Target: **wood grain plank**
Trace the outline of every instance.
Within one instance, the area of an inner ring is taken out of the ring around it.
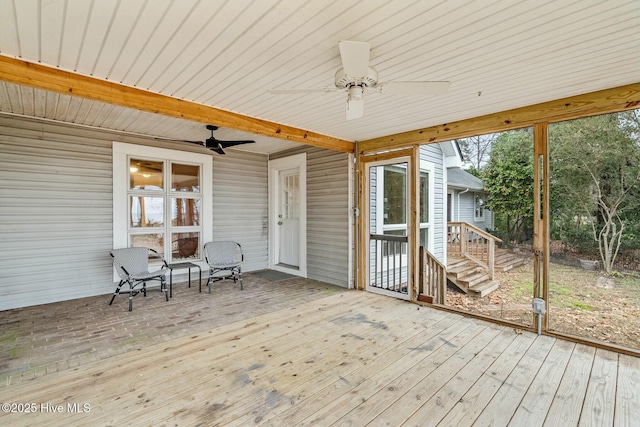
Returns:
[[[536,123],[566,120],[588,115],[619,111],[636,107],[640,101],[640,82],[628,85],[604,90],[491,114],[469,119],[363,141],[359,142],[359,150],[363,153],[407,147],[412,145],[438,142],[488,133],[503,131],[530,126]]]
[[[638,425],[638,420],[640,420],[640,358],[626,355],[620,355],[618,366],[618,381],[616,395],[615,415],[614,426],[633,426]]]
[[[618,376],[618,354],[611,351],[600,349],[596,349],[596,356],[594,361],[580,418],[579,425],[583,427],[594,426],[609,426],[614,425],[615,405],[611,403],[616,401],[616,392]]]
[[[223,364],[218,363],[217,369],[225,369],[223,375],[188,376],[184,387],[176,388],[175,383],[171,384],[173,394],[198,401],[214,399],[218,407],[212,419],[216,424],[225,426],[245,413],[253,414],[252,422],[263,419],[276,407],[283,405],[289,406],[296,395],[290,390],[304,383],[315,383],[315,379],[324,372],[333,372],[337,368],[348,366],[356,360],[360,363],[370,363],[377,355],[375,349],[379,344],[383,349],[406,336],[420,333],[421,327],[410,332],[402,323],[403,314],[401,310],[385,310],[381,307],[366,307],[377,311],[375,319],[366,310],[360,309],[357,315],[340,318],[315,328],[288,334],[280,340],[271,340],[263,347],[250,346]],[[198,424],[202,415],[199,411],[185,411],[175,415],[182,404],[169,402],[161,409],[167,418],[155,416],[147,422],[160,423]],[[145,414],[136,414],[121,421],[146,421]],[[225,391],[211,396],[211,388]],[[347,326],[350,333],[342,333]],[[200,382],[202,387],[192,387]],[[256,367],[249,371],[247,367]],[[371,346],[373,340],[377,345]]]
[[[595,355],[595,348],[581,344],[577,344],[566,368],[565,373],[546,417],[544,425],[549,427],[563,425],[570,426],[577,425],[579,420]]]
[[[490,342],[470,359],[466,365],[453,375],[451,379],[409,417],[403,426],[425,427],[438,425],[440,420],[459,402],[462,397],[508,348],[518,336],[511,328],[506,328]]]
[[[482,426],[503,426],[508,424],[510,419],[520,403],[527,390],[543,364],[547,355],[553,346],[555,339],[547,336],[538,336],[532,345],[516,366],[512,373],[508,376],[494,396],[477,418],[473,425]]]
[[[294,425],[289,422],[274,422],[273,418],[285,412],[298,413],[318,410],[321,396],[327,396],[332,400],[352,389],[354,385],[363,381],[372,374],[392,363],[419,343],[423,343],[427,336],[447,327],[452,321],[449,316],[436,316],[426,313],[425,324],[417,324],[412,327],[407,328],[395,337],[382,334],[376,336],[374,346],[371,339],[367,337],[366,331],[355,331],[347,335],[344,339],[354,339],[362,345],[354,345],[350,348],[338,347],[333,357],[328,357],[323,364],[314,363],[314,372],[305,373],[302,379],[300,374],[294,378],[278,377],[270,384],[290,400],[277,402],[267,408],[260,402],[250,402],[243,405],[233,418],[215,418],[225,426],[246,426],[260,419],[261,424]],[[330,342],[325,346],[328,350],[336,345]],[[398,325],[404,325],[402,317],[398,319]],[[330,390],[328,394],[317,391]],[[341,339],[337,335],[336,339],[339,344]],[[286,378],[282,382],[279,378]],[[426,322],[430,325],[427,329]]]
[[[288,425],[310,425],[327,424],[337,421],[351,410],[355,402],[365,402],[392,381],[398,381],[399,376],[406,375],[408,380],[413,376],[406,373],[408,371],[429,369],[425,365],[431,363],[431,369],[435,369],[434,364],[446,359],[458,341],[462,342],[477,333],[480,327],[467,319],[455,319],[444,331],[433,328],[434,336],[428,332],[413,346],[400,351],[407,351],[401,358],[380,359],[381,369],[377,370],[364,366],[353,375],[346,377],[348,383],[346,388],[339,384],[334,384],[313,394],[309,400],[309,408],[293,408],[270,421],[267,425],[271,426]],[[429,358],[435,362],[427,362]]]
[[[115,83],[7,57],[0,56],[0,80],[36,88],[44,89],[88,99],[183,119],[192,120],[205,124],[214,123],[222,127],[227,127],[244,131],[319,147],[349,153],[354,152],[354,143],[352,142],[268,121],[254,118],[196,103]]]
[[[440,424],[446,426],[456,426],[471,425],[511,373],[517,364],[525,354],[535,339],[535,335],[528,333],[523,333],[517,336],[517,337],[509,348],[498,357],[488,370],[483,375],[462,397],[443,419],[441,420]]]
[[[393,364],[402,359],[407,364],[416,359],[420,358],[419,351],[414,351],[434,343],[435,337],[449,329],[460,329],[460,322],[467,323],[460,318],[446,317],[437,322],[433,322],[419,334],[406,341],[396,343],[387,351],[380,351],[376,348],[376,357],[373,362],[359,365],[354,369],[335,378],[331,381],[315,381],[299,391],[299,398],[296,398],[294,405],[282,411],[264,422],[264,426],[296,425],[313,414],[335,404],[338,399],[352,400],[354,389],[367,381],[375,374],[386,370]],[[237,426],[247,425],[248,420],[240,418],[230,425]]]
[[[543,424],[550,406],[553,400],[575,346],[575,344],[567,341],[557,340],[550,351],[538,373],[531,384],[511,420],[512,425],[533,426],[539,426]]]
[[[150,346],[144,349],[90,364],[82,372],[64,371],[36,379],[32,382],[19,384],[10,388],[0,389],[0,398],[3,402],[13,398],[25,397],[37,398],[42,402],[59,400],[61,393],[60,384],[64,384],[65,394],[70,398],[82,397],[88,392],[104,399],[128,391],[128,384],[121,382],[123,378],[138,378],[140,372],[150,366],[169,367],[174,374],[179,369],[190,370],[183,362],[193,355],[206,356],[207,349],[214,349],[221,356],[231,357],[246,346],[263,344],[278,337],[285,337],[291,333],[313,327],[317,322],[340,318],[360,310],[364,301],[354,293],[339,294],[345,297],[334,300],[330,297],[313,304],[304,304],[292,310],[282,310],[252,319],[223,326],[203,334],[177,339],[171,342]],[[101,394],[99,388],[107,384],[105,394]],[[159,378],[154,378],[154,385],[160,385]]]
[[[449,355],[445,361],[439,361],[429,358],[423,364],[405,373],[381,389],[375,397],[357,406],[345,417],[335,424],[341,426],[359,426],[374,422],[378,425],[400,425],[427,400],[433,396],[456,373],[501,332],[505,327],[493,325],[487,327],[462,343],[452,343],[456,347],[449,349],[449,345],[444,353]]]

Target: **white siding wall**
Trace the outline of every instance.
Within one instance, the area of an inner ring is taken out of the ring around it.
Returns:
[[[0,246],[0,310],[110,293],[114,290],[111,259],[108,254],[112,247],[112,140],[177,149],[176,144],[104,131],[27,119],[0,116]],[[230,152],[214,160],[214,238],[239,240],[245,251],[245,271],[266,268],[267,241],[265,223],[267,200],[267,155]],[[195,152],[200,148],[180,144],[181,148]]]
[[[488,228],[493,229],[493,213],[485,208],[484,214],[485,216],[483,221],[475,221],[475,194],[471,189],[469,192],[461,194],[458,190],[454,195],[456,204],[454,217],[456,222],[457,221],[467,222],[484,231]]]
[[[349,184],[349,154],[311,147],[302,147],[272,155],[271,160],[305,152],[307,153],[307,274],[309,278],[315,279],[345,287],[349,285],[349,259],[350,253],[349,238],[349,209],[350,203]]]
[[[434,250],[433,255],[442,262],[446,259],[446,250],[444,236],[446,225],[445,206],[446,208],[446,191],[444,177],[443,154],[439,144],[428,144],[420,147],[420,157],[422,161],[426,161],[434,165],[434,189],[433,206],[430,206],[434,213],[433,228]]]
[[[268,265],[268,159],[266,155],[227,150],[227,154],[223,156],[214,155],[213,160],[213,180],[214,184],[213,209],[214,240],[233,240],[241,244],[244,256],[243,271],[266,269]]]

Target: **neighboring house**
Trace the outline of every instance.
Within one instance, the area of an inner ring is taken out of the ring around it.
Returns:
[[[484,231],[490,231],[494,229],[494,219],[493,212],[485,208],[486,202],[486,194],[482,180],[459,167],[451,167],[447,169],[447,204],[448,220],[458,222],[466,222]]]

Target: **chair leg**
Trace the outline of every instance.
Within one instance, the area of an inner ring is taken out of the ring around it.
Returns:
[[[133,311],[132,310],[132,307],[134,294],[132,288],[129,293],[129,312]]]
[[[165,294],[166,301],[169,301],[169,295],[168,291],[164,277],[161,277],[161,290],[163,290]]]
[[[121,280],[116,289],[109,303],[109,305],[113,305],[112,304],[116,296],[120,294],[120,290],[124,282]]]
[[[243,282],[241,268],[238,269],[240,285],[241,290],[243,290]]]

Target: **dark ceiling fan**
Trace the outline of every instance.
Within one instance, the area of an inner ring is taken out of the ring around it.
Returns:
[[[187,142],[200,145],[205,147],[210,150],[222,155],[226,154],[225,153],[224,149],[233,146],[251,143],[256,143],[252,140],[247,140],[225,141],[219,140],[214,137],[213,132],[218,129],[218,126],[211,125],[207,125],[206,128],[211,131],[211,137],[206,139],[205,141],[190,141],[186,140],[183,142]]]

